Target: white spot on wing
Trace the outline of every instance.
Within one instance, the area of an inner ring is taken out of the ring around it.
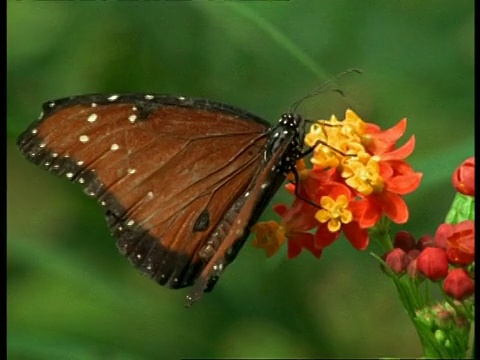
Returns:
[[[115,151],[119,149],[119,145],[114,143],[114,144],[111,145],[110,149],[113,151]]]
[[[136,171],[136,169],[134,168],[130,168],[127,170],[128,174],[134,174]]]
[[[86,135],[83,135],[79,136],[79,141],[83,143],[87,143],[89,141],[89,137]]]
[[[47,105],[52,108],[55,106],[55,102],[52,102]]]
[[[145,99],[147,100],[151,100],[155,98],[154,97],[153,95],[145,95]]]
[[[130,220],[126,223],[127,226],[131,226],[136,222],[134,220]]]
[[[33,135],[37,134],[38,130],[36,129],[32,129],[31,132]]]
[[[87,120],[88,122],[92,123],[96,121],[98,117],[97,114],[94,113],[90,115]]]
[[[84,164],[84,161],[77,161],[77,165],[80,166]]]
[[[78,181],[81,185],[82,184],[85,182],[84,178],[79,178]]]
[[[66,177],[70,179],[73,177],[73,173],[69,172],[67,174],[66,172]]]
[[[128,119],[129,119],[129,120],[132,124],[135,123],[136,119],[137,119],[137,115],[133,114],[131,115],[130,115]]]
[[[97,105],[96,103],[92,102],[91,104],[91,108],[92,106],[93,108],[98,106]]]
[[[119,97],[119,95],[112,95],[106,99],[110,100],[108,101],[114,101],[118,99]]]

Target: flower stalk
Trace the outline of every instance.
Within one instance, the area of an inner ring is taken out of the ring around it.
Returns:
[[[391,129],[383,130],[376,124],[365,122],[352,110],[347,110],[342,121],[333,116],[328,120],[317,120],[305,137],[305,144],[313,149],[309,167],[303,159],[296,165],[297,176],[288,176],[290,180],[299,179],[298,183],[290,183],[285,187],[292,195],[299,194],[290,207],[281,203],[273,207],[282,220],[256,223],[252,229],[255,234],[254,246],[265,250],[269,258],[286,242],[289,259],[297,258],[304,249],[319,259],[330,245],[344,236],[356,250],[366,250],[372,241],[377,242],[383,250],[383,256],[369,252],[380,264],[386,275],[393,280],[399,297],[416,330],[423,348],[423,356],[431,358],[465,358],[474,355],[474,345],[470,343],[470,333],[474,319],[474,250],[474,203],[475,199],[474,170],[474,156],[466,160],[452,173],[452,182],[456,194],[444,224],[439,225],[434,236],[425,233],[417,239],[406,230],[399,231],[392,240],[390,223],[407,224],[410,213],[403,197],[419,188],[422,174],[413,170],[405,159],[414,151],[415,137],[411,137],[400,147],[396,143],[404,134],[408,120],[402,119]],[[437,284],[443,297],[439,299],[432,295],[432,283]]]

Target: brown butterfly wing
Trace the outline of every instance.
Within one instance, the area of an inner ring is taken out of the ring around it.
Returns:
[[[268,124],[257,117],[234,107],[205,100],[166,96],[134,95],[108,96],[90,95],[58,100],[45,104],[43,116],[20,136],[18,143],[23,154],[31,161],[49,171],[81,184],[88,195],[96,198],[107,210],[107,221],[120,249],[137,268],[163,285],[174,288],[192,285],[218,244],[214,240],[221,241],[223,235],[217,233],[233,208],[242,206],[239,200],[251,185],[261,168],[263,149],[267,140]]]

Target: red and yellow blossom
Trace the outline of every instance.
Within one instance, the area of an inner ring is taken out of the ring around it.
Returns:
[[[305,136],[305,144],[313,149],[312,168],[307,168],[302,161],[297,169],[299,184],[287,184],[287,190],[297,196],[291,208],[281,205],[281,211],[277,210],[282,219],[281,224],[263,223],[256,224],[253,229],[257,237],[254,243],[255,247],[263,247],[270,255],[288,238],[289,258],[296,256],[305,248],[318,257],[323,249],[333,243],[342,232],[355,248],[362,250],[367,249],[369,242],[368,230],[376,225],[384,215],[397,223],[405,223],[409,215],[408,208],[402,197],[418,188],[422,174],[414,171],[405,160],[413,151],[415,143],[413,135],[402,147],[396,148],[396,142],[405,133],[407,119],[403,119],[389,130],[381,130],[379,126],[365,122],[352,110],[347,110],[344,120],[338,120],[333,114],[329,120],[320,120],[311,126],[310,132]],[[290,175],[287,179],[291,181],[296,178]]]

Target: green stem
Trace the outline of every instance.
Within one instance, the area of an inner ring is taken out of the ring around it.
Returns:
[[[375,226],[375,227],[371,229],[369,233],[370,237],[378,242],[382,247],[385,252],[393,250],[393,243],[391,238],[389,229],[390,227],[390,221],[387,217],[382,217],[379,221]]]

